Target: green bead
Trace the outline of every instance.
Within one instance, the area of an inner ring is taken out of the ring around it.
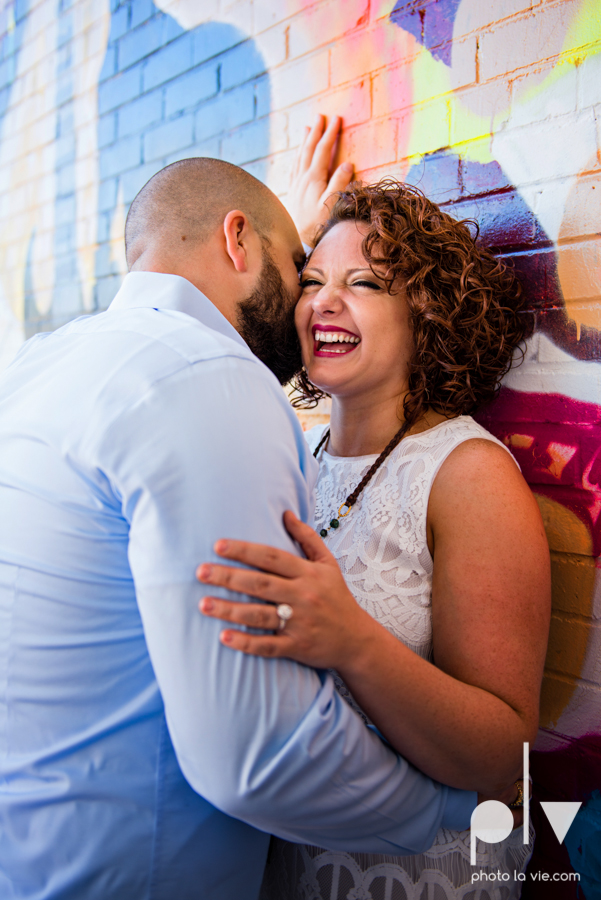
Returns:
[[[338,528],[339,526],[339,521],[336,519],[332,519],[330,522],[330,527],[334,529]]]
[[[325,529],[321,529],[320,534],[321,537],[324,538],[327,536],[328,531]]]

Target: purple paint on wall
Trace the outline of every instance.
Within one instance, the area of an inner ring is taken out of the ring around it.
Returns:
[[[431,52],[433,57],[450,66],[451,62],[453,29],[455,17],[461,0],[412,0],[408,2],[400,0],[393,9],[390,15],[391,21],[412,35]]]
[[[590,734],[571,741],[563,748],[552,752],[532,752],[531,757],[531,771],[533,779],[533,802],[531,806],[532,821],[537,835],[533,855],[528,868],[529,877],[522,893],[522,900],[598,900],[601,895],[601,810],[598,787],[601,782],[601,735]],[[583,805],[569,831],[563,844],[559,844],[539,803],[547,801],[582,801]],[[531,877],[538,872],[561,873],[579,871],[581,878],[580,884],[561,882],[540,882]]]

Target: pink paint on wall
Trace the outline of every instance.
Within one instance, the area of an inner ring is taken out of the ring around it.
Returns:
[[[572,399],[561,394],[525,393],[503,388],[496,402],[478,415],[479,421],[508,446],[518,462],[527,481],[537,493],[557,502],[569,509],[582,521],[590,533],[593,555],[601,556],[601,529],[599,519],[601,511],[601,406]]]

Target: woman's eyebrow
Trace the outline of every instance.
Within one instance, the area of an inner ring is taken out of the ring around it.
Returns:
[[[375,272],[369,266],[364,268],[356,268],[347,270],[346,277],[350,277],[355,274],[368,273],[369,277],[386,284],[384,276],[379,275]]]
[[[347,277],[357,273],[364,272],[369,272],[373,276],[381,280],[383,280],[380,276],[376,275],[368,266],[363,268],[355,268],[347,270],[345,274]],[[306,266],[304,272],[306,273],[312,271],[320,275],[325,278],[325,273],[319,268],[310,264]]]

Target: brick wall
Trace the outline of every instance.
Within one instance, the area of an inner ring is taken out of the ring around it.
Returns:
[[[600,554],[601,303],[601,14],[598,0],[282,0],[4,0],[0,15],[0,361],[7,363],[25,336],[109,304],[125,271],[121,234],[128,205],[144,182],[163,165],[189,155],[217,156],[245,166],[285,198],[292,161],[305,124],[319,111],[345,116],[341,154],[352,159],[366,180],[393,173],[416,184],[458,217],[476,217],[485,243],[515,261],[538,325],[524,364],[508,376],[501,400],[481,418],[513,450],[540,503],[553,555],[554,614],[543,696],[541,733],[532,762],[540,798],[582,800],[585,804],[561,848],[535,811],[539,833],[535,865],[548,871],[580,871],[585,896],[593,897],[601,878],[601,607],[597,560]],[[545,884],[544,898],[575,896],[575,888]]]

